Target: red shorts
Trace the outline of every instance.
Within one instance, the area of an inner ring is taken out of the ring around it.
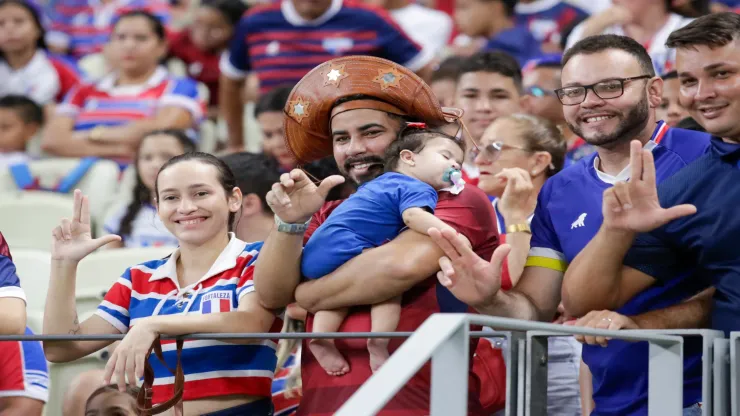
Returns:
[[[27,397],[47,403],[49,394],[49,376],[47,362],[44,355],[41,341],[6,341],[0,343],[0,398],[7,397]],[[33,334],[27,327],[26,334]]]

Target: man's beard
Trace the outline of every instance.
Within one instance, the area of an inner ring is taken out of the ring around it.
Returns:
[[[344,175],[358,184],[362,184],[378,177],[384,170],[384,160],[380,157],[370,155],[372,156],[364,156],[352,158],[348,158],[345,162],[343,167],[344,169],[343,173]],[[350,174],[352,164],[357,164],[359,163],[368,163],[372,165],[367,169],[367,173],[360,176],[352,177]]]
[[[587,137],[583,134],[583,130],[577,125],[566,122],[571,130],[589,144],[595,146],[609,148],[621,143],[630,142],[638,133],[644,129],[647,124],[649,116],[647,95],[644,95],[640,102],[638,102],[636,106],[632,107],[625,117],[616,114],[621,120],[612,133],[597,133],[595,136]]]

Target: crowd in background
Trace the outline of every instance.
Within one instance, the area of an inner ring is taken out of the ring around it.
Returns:
[[[686,101],[687,94],[699,95],[702,54],[689,69],[677,68],[677,48],[733,48],[740,29],[727,15],[740,5],[735,0],[264,0],[146,0],[0,0],[0,164],[22,191],[68,192],[75,188],[46,187],[31,175],[34,161],[74,157],[78,166],[59,182],[80,180],[98,159],[116,161],[121,173],[122,197],[91,221],[87,196],[75,191],[73,215],[55,230],[50,254],[53,264],[43,333],[129,333],[117,343],[17,343],[16,351],[0,343],[0,415],[40,415],[48,398],[48,362],[67,362],[107,348],[108,367],[80,374],[67,388],[62,409],[46,409],[64,416],[103,415],[112,405],[128,416],[138,414],[133,386],[121,393],[111,381],[138,378],[133,364],[159,333],[321,331],[313,320],[315,312],[379,303],[407,292],[397,330],[414,330],[429,313],[474,310],[492,315],[614,329],[707,326],[707,302],[718,283],[696,277],[689,266],[667,261],[667,248],[647,238],[627,253],[632,241],[623,239],[625,263],[649,278],[624,287],[614,282],[616,300],[599,291],[589,303],[589,275],[618,273],[583,257],[610,254],[602,223],[635,231],[652,231],[627,215],[602,213],[602,194],[612,188],[616,206],[637,201],[637,191],[622,185],[639,166],[649,173],[648,156],[629,140],[637,140],[654,161],[652,186],[669,178],[716,147],[711,136],[735,137],[716,126],[725,101]],[[462,215],[440,196],[435,214],[455,229],[390,238],[386,254],[361,253],[325,278],[299,285],[290,281],[290,258],[299,257],[303,241],[275,238],[276,213],[283,223],[308,225],[306,242],[337,205],[375,176],[390,139],[405,138],[394,117],[357,124],[364,116],[331,119],[345,126],[333,140],[334,156],[299,165],[285,140],[286,107],[296,84],[315,67],[336,57],[367,54],[397,63],[425,79],[442,107],[462,108],[465,137],[457,167],[467,187],[485,195],[483,207],[465,199],[469,213]],[[201,341],[184,349],[183,359],[201,363],[185,369],[185,414],[332,414],[384,361],[354,344],[267,340],[251,346]],[[548,415],[639,415],[647,410],[647,345],[639,343],[565,337],[549,340]],[[177,255],[132,267],[109,289],[95,316],[79,322],[74,304],[75,265],[96,249],[179,247]],[[500,340],[472,341],[471,414],[492,415],[505,407],[505,364]],[[331,206],[304,213],[270,199],[269,192],[296,199],[297,166],[313,178],[346,177],[316,191]],[[684,415],[701,414],[701,345],[686,344]],[[428,413],[428,368],[396,397],[403,415]],[[677,32],[700,16],[722,16],[716,38]],[[0,283],[19,284],[9,271],[14,245],[0,236]],[[183,178],[204,178],[197,183],[191,213],[182,212],[188,190]],[[206,323],[207,311],[238,311],[236,318]],[[172,380],[154,385],[155,402],[172,395]],[[475,281],[473,267],[480,260],[496,278]],[[197,298],[202,312],[190,320],[156,319],[197,309]],[[369,311],[361,321],[346,321],[341,331],[367,327]],[[0,287],[0,298],[25,298],[21,291]],[[733,69],[714,68],[711,79],[736,76]],[[232,307],[219,304],[218,293],[233,291]],[[365,351],[336,361],[335,351]],[[91,230],[91,222],[99,221],[107,236]],[[169,377],[166,367],[154,367],[156,377]],[[719,146],[723,158],[736,150]],[[397,349],[395,341],[379,350]]]

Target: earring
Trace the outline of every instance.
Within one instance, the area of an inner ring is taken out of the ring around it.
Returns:
[[[531,173],[532,176],[536,176],[538,172],[536,170],[532,170]]]

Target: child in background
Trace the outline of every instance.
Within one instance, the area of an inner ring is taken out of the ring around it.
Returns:
[[[135,161],[137,180],[133,192],[133,198],[128,205],[106,219],[104,229],[108,233],[122,236],[122,242],[111,243],[108,247],[140,247],[177,246],[177,239],[169,233],[159,218],[154,203],[153,189],[157,174],[162,165],[174,156],[194,151],[196,147],[182,130],[161,130],[151,132],[142,139],[138,149]]]
[[[452,193],[460,193],[460,167],[464,158],[464,142],[452,136],[424,128],[423,123],[412,123],[421,125],[421,129],[407,127],[389,148],[386,155],[385,173],[379,177],[361,185],[358,190],[331,213],[326,222],[321,225],[310,238],[304,248],[301,265],[302,274],[309,279],[316,279],[327,275],[366,249],[377,247],[395,238],[405,226],[425,235],[430,227],[445,229],[451,228],[432,214],[437,205],[438,191],[447,190],[454,185]],[[343,375],[349,371],[349,365],[336,348],[332,340],[315,340],[309,342],[309,347],[319,363],[330,375]],[[395,331],[400,318],[401,298],[399,297],[371,306],[371,331],[376,332]],[[347,309],[327,311],[320,311],[315,314],[313,332],[336,332],[347,314]],[[388,357],[388,339],[368,339],[371,370],[376,371]]]
[[[233,35],[235,26],[247,9],[247,5],[241,0],[205,0],[196,11],[193,22],[187,30],[174,34],[169,41],[170,54],[184,62],[189,76],[208,87],[210,94],[208,108],[216,108],[218,104],[218,83],[220,75],[219,60],[222,53],[227,47]]]
[[[125,392],[119,391],[118,386],[114,384],[110,384],[99,388],[92,393],[86,403],[84,416],[139,416],[142,414],[138,409],[136,400],[139,389],[134,386],[128,386]]]
[[[21,0],[0,0],[0,96],[13,94],[26,96],[43,106],[61,102],[64,97],[81,80],[75,64],[47,52],[44,39],[45,31],[42,22],[42,17],[38,5],[31,1]]]
[[[32,100],[24,96],[8,95],[0,98],[0,168],[4,168],[17,163],[27,162],[29,157],[26,153],[26,145],[37,133],[41,128],[44,122],[44,114],[42,108]]]

